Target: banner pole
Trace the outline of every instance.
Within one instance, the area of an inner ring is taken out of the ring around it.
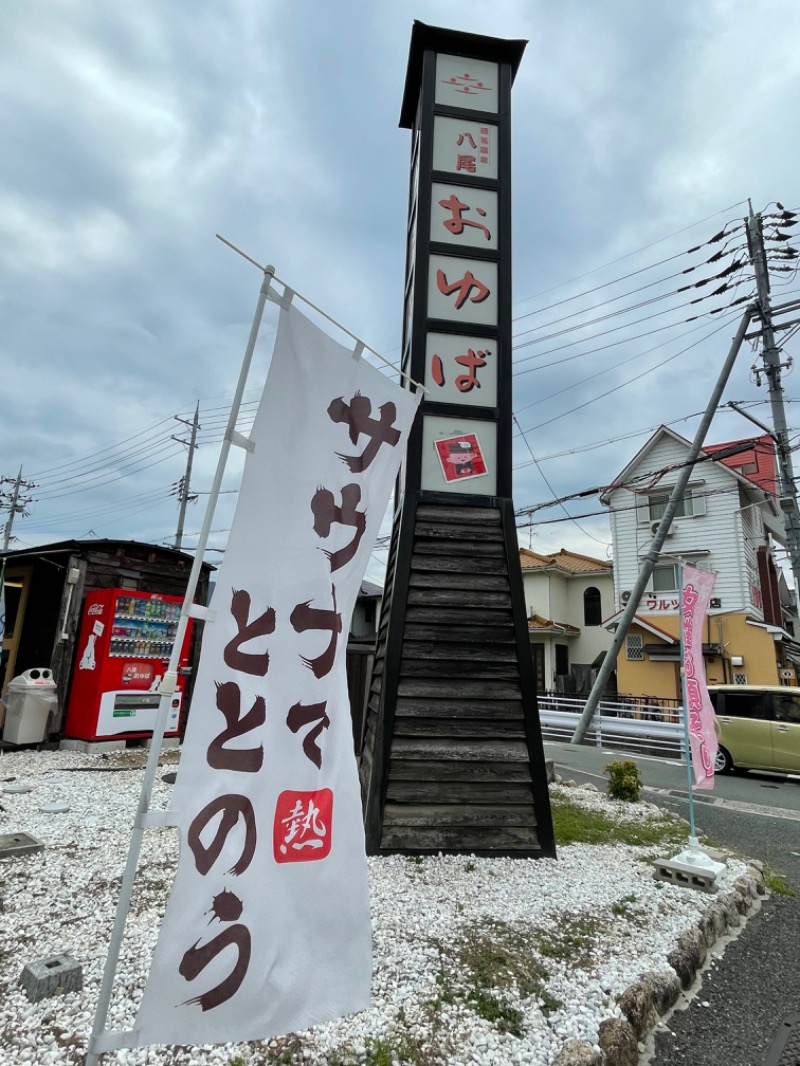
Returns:
[[[6,565],[6,559],[4,555],[0,569],[0,605],[3,609],[3,615],[0,619],[0,658],[2,655],[2,646],[5,628],[5,609],[3,597]]]
[[[697,848],[699,844],[696,834],[694,805],[690,739],[688,717],[688,705],[685,670],[684,606],[683,597],[683,563],[678,563],[678,587],[680,591],[679,605],[680,665],[681,689],[682,693],[685,754],[685,761],[687,772],[690,830],[689,849]]]
[[[697,634],[695,614],[687,615],[687,607],[692,608],[698,601],[697,589],[692,587],[693,600],[689,598],[690,586],[685,584],[687,570],[694,576],[697,572],[693,567],[678,563],[680,668],[684,731],[685,757],[687,771],[690,832],[687,847],[674,857],[656,860],[654,875],[657,879],[666,880],[679,885],[707,891],[714,891],[718,877],[725,870],[725,864],[712,858],[701,849],[696,829],[693,787],[693,766],[689,718],[689,689],[688,680],[691,679],[693,688],[698,684],[697,672],[704,673],[704,669],[696,667],[696,657],[702,653],[690,640],[687,644],[687,629],[691,628],[692,638]],[[706,588],[702,604],[701,619],[705,616],[706,599],[714,580],[712,576],[711,585]],[[687,656],[691,666],[687,674]],[[690,575],[690,580],[697,580]]]
[[[147,816],[172,698],[176,689],[180,654],[187,629],[216,505],[232,443],[247,444],[244,440],[237,440],[236,424],[272,279],[276,269],[271,265],[263,268],[264,275],[221,450],[204,520],[199,538],[168,666],[161,684],[159,709],[151,740],[118,901],[117,909],[84,1066],[97,1066],[99,1058],[98,1042],[105,1030],[112,991],[133,890]],[[206,614],[202,607],[194,616],[201,620]]]

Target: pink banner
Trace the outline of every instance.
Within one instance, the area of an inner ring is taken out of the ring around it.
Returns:
[[[702,649],[704,623],[709,602],[716,578],[716,574],[686,565],[682,567],[681,596],[681,646],[684,687],[685,712],[687,716],[690,747],[695,786],[700,789],[712,789],[714,782],[714,767],[717,750],[717,741],[714,726],[714,711],[708,695]]]

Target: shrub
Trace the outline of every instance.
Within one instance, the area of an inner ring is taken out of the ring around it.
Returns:
[[[606,765],[604,772],[609,778],[608,794],[612,798],[636,803],[640,797],[642,782],[638,767],[633,760],[618,760]]]

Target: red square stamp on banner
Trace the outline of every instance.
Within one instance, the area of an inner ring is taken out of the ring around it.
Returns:
[[[331,847],[333,792],[328,788],[315,791],[285,791],[279,794],[276,806],[273,830],[273,849],[275,861],[279,863],[312,861],[324,858],[329,854]]]

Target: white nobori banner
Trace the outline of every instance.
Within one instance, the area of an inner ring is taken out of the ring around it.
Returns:
[[[292,307],[282,311],[271,367],[251,437],[255,447],[246,462],[236,515],[214,594],[212,619],[205,625],[201,658],[171,809],[182,840],[178,868],[134,1030],[137,1043],[201,1044],[259,1039],[297,1030],[367,1007],[371,976],[371,928],[361,806],[346,678],[346,644],[351,613],[393,486],[419,399],[335,342]]]

